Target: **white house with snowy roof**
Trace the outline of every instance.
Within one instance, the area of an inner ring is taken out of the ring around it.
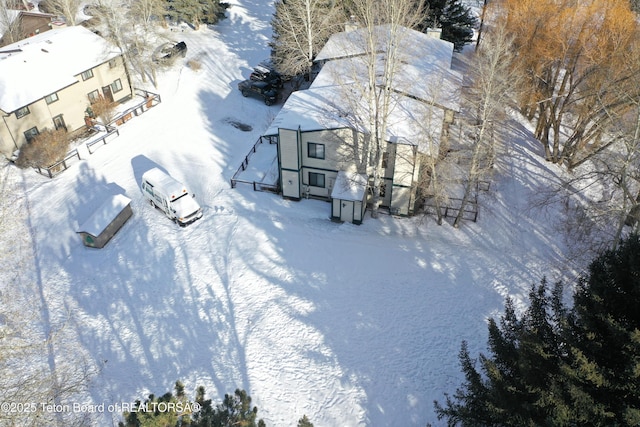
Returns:
[[[45,129],[64,129],[71,132],[84,128],[86,111],[90,104],[102,98],[117,102],[124,101],[132,96],[131,86],[125,71],[122,53],[118,48],[84,27],[76,26],[51,30],[0,48],[0,114],[2,118],[0,125],[0,152],[7,156]]]
[[[322,67],[309,89],[293,92],[263,136],[278,143],[278,162],[282,197],[298,200],[304,197],[317,197],[332,201],[332,219],[360,223],[363,215],[357,212],[361,205],[354,199],[362,195],[365,207],[369,191],[361,192],[362,186],[371,187],[371,168],[365,173],[357,172],[357,157],[361,156],[365,137],[370,131],[365,119],[367,106],[360,79],[366,79],[366,63],[363,38],[364,29],[333,34],[315,59]],[[459,101],[462,76],[451,68],[454,44],[413,30],[402,28],[398,41],[402,46],[399,67],[394,74],[391,107],[387,118],[386,147],[381,159],[381,205],[397,215],[410,215],[415,211],[416,189],[421,173],[420,163],[421,155],[436,157],[451,124],[460,108]],[[385,66],[386,55],[382,48],[378,55],[378,66]],[[382,25],[379,29],[384,35],[386,28]]]

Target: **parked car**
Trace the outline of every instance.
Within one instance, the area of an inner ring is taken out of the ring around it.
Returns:
[[[167,43],[161,46],[154,54],[154,58],[153,58],[155,62],[166,62],[178,56],[185,57],[187,52],[187,47],[186,42],[182,41],[177,43]]]
[[[278,88],[282,87],[282,79],[281,75],[272,68],[265,64],[261,64],[256,66],[250,76],[250,80],[257,81],[264,81],[268,83],[272,86]]]
[[[274,104],[277,100],[277,96],[278,94],[277,89],[267,82],[261,81],[246,80],[238,83],[238,88],[241,92],[244,97],[250,96],[259,97],[263,99],[266,105],[270,105]]]

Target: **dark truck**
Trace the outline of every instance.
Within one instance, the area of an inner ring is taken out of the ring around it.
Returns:
[[[264,100],[265,104],[269,106],[276,103],[278,94],[277,89],[267,82],[263,81],[246,80],[238,83],[238,88],[241,92],[244,97],[252,96],[261,98]]]

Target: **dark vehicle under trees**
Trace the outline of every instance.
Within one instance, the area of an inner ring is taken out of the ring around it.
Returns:
[[[238,83],[238,88],[241,92],[244,97],[252,96],[261,98],[264,100],[265,104],[269,106],[276,103],[278,94],[277,89],[267,82],[261,81],[246,80]]]

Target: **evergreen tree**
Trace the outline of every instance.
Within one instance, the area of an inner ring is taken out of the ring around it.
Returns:
[[[314,427],[313,422],[312,424],[306,415],[302,415],[304,416],[298,421],[297,427]]]
[[[422,31],[426,31],[429,28],[442,28],[442,34],[441,38],[454,43],[454,49],[458,51],[462,50],[463,46],[471,42],[473,35],[473,30],[477,25],[477,20],[472,14],[470,8],[462,4],[460,0],[427,0],[426,3],[428,8],[427,13],[422,25]]]
[[[439,419],[447,418],[449,425],[489,425],[524,426],[562,425],[576,416],[567,400],[566,385],[562,373],[568,366],[562,348],[562,327],[557,320],[563,317],[565,309],[561,299],[561,285],[557,284],[550,293],[545,280],[530,290],[530,307],[520,318],[516,315],[512,300],[507,299],[504,314],[498,323],[492,318],[489,322],[489,347],[492,357],[480,355],[480,372],[475,368],[476,362],[470,356],[465,342],[459,356],[466,382],[452,397],[447,395],[445,407],[435,401],[436,411]]]
[[[620,243],[616,250],[607,251],[590,265],[588,277],[580,281],[574,299],[574,312],[570,319],[576,341],[575,345],[582,351],[576,358],[576,366],[580,388],[591,398],[586,409],[592,408],[592,418],[599,420],[598,424],[617,425],[640,425],[640,237],[634,235]]]
[[[225,12],[229,5],[228,3],[221,2],[218,0],[166,0],[166,8],[167,14],[172,20],[186,22],[192,24],[197,30],[201,24],[215,24],[225,17]]]
[[[118,427],[153,427],[162,426],[169,427],[178,426],[205,427],[225,427],[229,426],[250,427],[267,427],[262,419],[257,420],[258,407],[251,407],[251,397],[243,390],[237,389],[233,395],[226,394],[223,402],[214,408],[210,399],[205,399],[205,389],[201,386],[197,388],[195,402],[199,404],[198,410],[193,413],[188,412],[195,406],[185,395],[184,386],[181,382],[177,381],[175,385],[175,396],[169,392],[158,398],[152,394],[144,403],[136,401],[136,411],[123,413],[124,422],[119,422]],[[182,413],[177,413],[172,408],[188,409]],[[178,406],[179,401],[182,405]]]
[[[613,250],[605,253],[591,263],[588,276],[579,281],[571,311],[562,302],[562,287],[559,283],[549,292],[545,280],[530,292],[530,306],[521,317],[517,317],[511,300],[507,300],[504,314],[499,321],[489,320],[489,357],[481,354],[476,362],[470,356],[465,342],[458,357],[466,380],[453,396],[446,395],[445,405],[435,402],[438,419],[447,419],[448,425],[550,426],[563,425],[601,425],[634,426],[640,425],[640,293],[640,237],[632,236]]]

